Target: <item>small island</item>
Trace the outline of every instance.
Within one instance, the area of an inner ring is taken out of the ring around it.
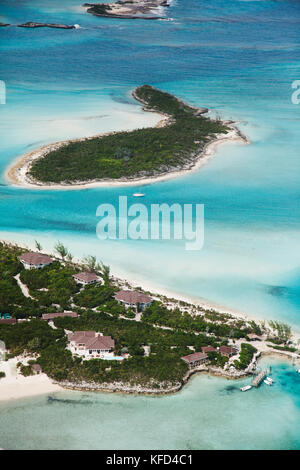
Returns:
[[[96,256],[88,256],[80,262],[74,263],[68,248],[58,241],[54,247],[54,254],[43,254],[41,245],[36,241],[36,251],[31,251],[5,243],[0,243],[0,273],[3,279],[0,284],[0,379],[1,399],[8,399],[12,397],[51,392],[61,387],[79,390],[161,394],[173,393],[181,389],[195,373],[209,373],[233,379],[244,377],[257,373],[257,359],[266,354],[283,354],[291,359],[299,359],[299,343],[288,325],[275,321],[269,323],[253,320],[239,314],[170,297],[162,293],[146,291],[112,275],[109,266],[97,261]],[[11,369],[18,371],[11,376]]]
[[[13,183],[31,187],[47,187],[55,189],[64,188],[73,188],[111,184],[126,184],[147,183],[177,176],[196,168],[212,154],[216,144],[233,140],[248,142],[231,121],[224,122],[217,119],[211,119],[204,116],[208,109],[190,106],[172,95],[148,85],[142,85],[132,92],[133,97],[144,105],[144,110],[163,115],[163,119],[155,128],[144,128],[131,131],[115,132],[94,137],[50,144],[27,154],[19,159],[7,172],[7,176]]]
[[[82,6],[87,8],[87,12],[96,16],[111,18],[128,19],[136,19],[155,20],[164,18],[161,14],[161,8],[170,6],[168,0],[121,0],[110,4],[104,3],[86,3]]]
[[[10,24],[0,22],[0,27],[5,27],[10,26]]]

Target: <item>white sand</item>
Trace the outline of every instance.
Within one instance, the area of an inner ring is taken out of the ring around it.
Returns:
[[[0,370],[6,373],[6,377],[0,379],[0,401],[5,401],[39,395],[56,392],[63,389],[52,382],[45,373],[26,377],[17,373],[16,363],[19,361],[26,362],[23,358],[13,358],[6,361],[0,362]]]
[[[158,176],[133,179],[126,179],[126,178],[115,180],[105,179],[86,182],[80,182],[72,184],[49,184],[39,183],[31,179],[28,173],[33,162],[37,159],[41,158],[48,153],[72,142],[86,140],[86,138],[57,142],[43,146],[17,158],[8,168],[5,173],[6,180],[13,185],[29,189],[56,190],[74,190],[103,187],[115,187],[144,185],[167,180],[181,176],[196,171],[212,157],[220,144],[237,142],[242,143],[248,143],[247,138],[231,123],[223,122],[232,129],[226,134],[220,134],[213,140],[206,145],[193,164],[191,164],[188,168],[179,170],[174,170]],[[164,117],[164,119],[158,123],[156,127],[168,124],[168,118]],[[100,137],[112,133],[105,133],[91,138]]]

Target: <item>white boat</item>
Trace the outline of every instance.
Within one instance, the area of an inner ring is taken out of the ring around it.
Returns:
[[[274,383],[274,380],[271,378],[267,376],[266,379],[267,381],[271,382],[272,385]]]
[[[253,387],[251,385],[247,385],[245,386],[240,388],[241,391],[244,392],[249,390]]]
[[[133,196],[136,197],[143,197],[146,195],[143,193],[134,193]]]
[[[298,371],[296,372],[300,373],[300,368],[296,370]]]
[[[271,386],[272,384],[273,383],[268,380],[266,378],[264,381],[265,384]]]

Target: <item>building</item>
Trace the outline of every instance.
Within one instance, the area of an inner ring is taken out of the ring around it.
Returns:
[[[238,350],[236,348],[228,346],[220,346],[219,349],[219,353],[223,356],[230,357],[236,354],[237,354]]]
[[[208,360],[208,355],[202,352],[197,352],[183,357],[181,359],[185,362],[191,367],[195,367],[202,364],[206,363]]]
[[[202,352],[206,354],[206,353],[211,352],[215,352],[217,351],[216,348],[212,347],[214,346],[209,345],[207,346],[205,346],[201,347]]]
[[[15,318],[4,318],[0,319],[0,325],[3,324],[15,324],[17,323],[17,319]]]
[[[121,290],[115,294],[115,299],[120,303],[126,306],[127,307],[131,307],[137,309],[138,309],[138,305],[140,310],[143,310],[150,305],[153,301],[153,299],[149,296],[139,292],[135,291],[125,290]]]
[[[55,261],[47,255],[39,253],[31,252],[27,252],[18,257],[20,261],[26,269],[39,269],[44,268],[44,267],[49,265]]]
[[[32,366],[32,370],[33,370],[35,374],[40,374],[42,373],[42,369],[40,365],[38,364],[33,364]]]
[[[48,321],[52,320],[56,318],[63,317],[70,317],[77,318],[78,316],[78,314],[74,312],[63,312],[61,313],[52,313],[42,314],[42,320]]]
[[[69,340],[68,348],[72,353],[80,356],[84,359],[100,358],[105,359],[114,359],[114,340],[109,336],[104,336],[100,333],[93,331],[76,331],[68,334],[68,342]]]
[[[101,279],[95,273],[89,272],[83,272],[73,275],[74,280],[78,283],[85,285],[89,285],[101,282]]]

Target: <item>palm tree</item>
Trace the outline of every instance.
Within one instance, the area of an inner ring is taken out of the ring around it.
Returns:
[[[97,260],[96,256],[89,255],[84,258],[83,257],[83,262],[85,266],[86,266],[89,271],[96,271],[101,269],[96,269],[100,266],[98,265],[97,264]]]
[[[54,247],[55,251],[60,255],[63,260],[65,259],[65,258],[68,254],[68,249],[59,241],[58,240]]]
[[[102,262],[100,262],[100,269],[103,277],[104,283],[104,285],[109,285],[110,281],[110,267]]]
[[[35,241],[35,245],[36,249],[40,252],[42,250],[42,246],[36,239]]]

